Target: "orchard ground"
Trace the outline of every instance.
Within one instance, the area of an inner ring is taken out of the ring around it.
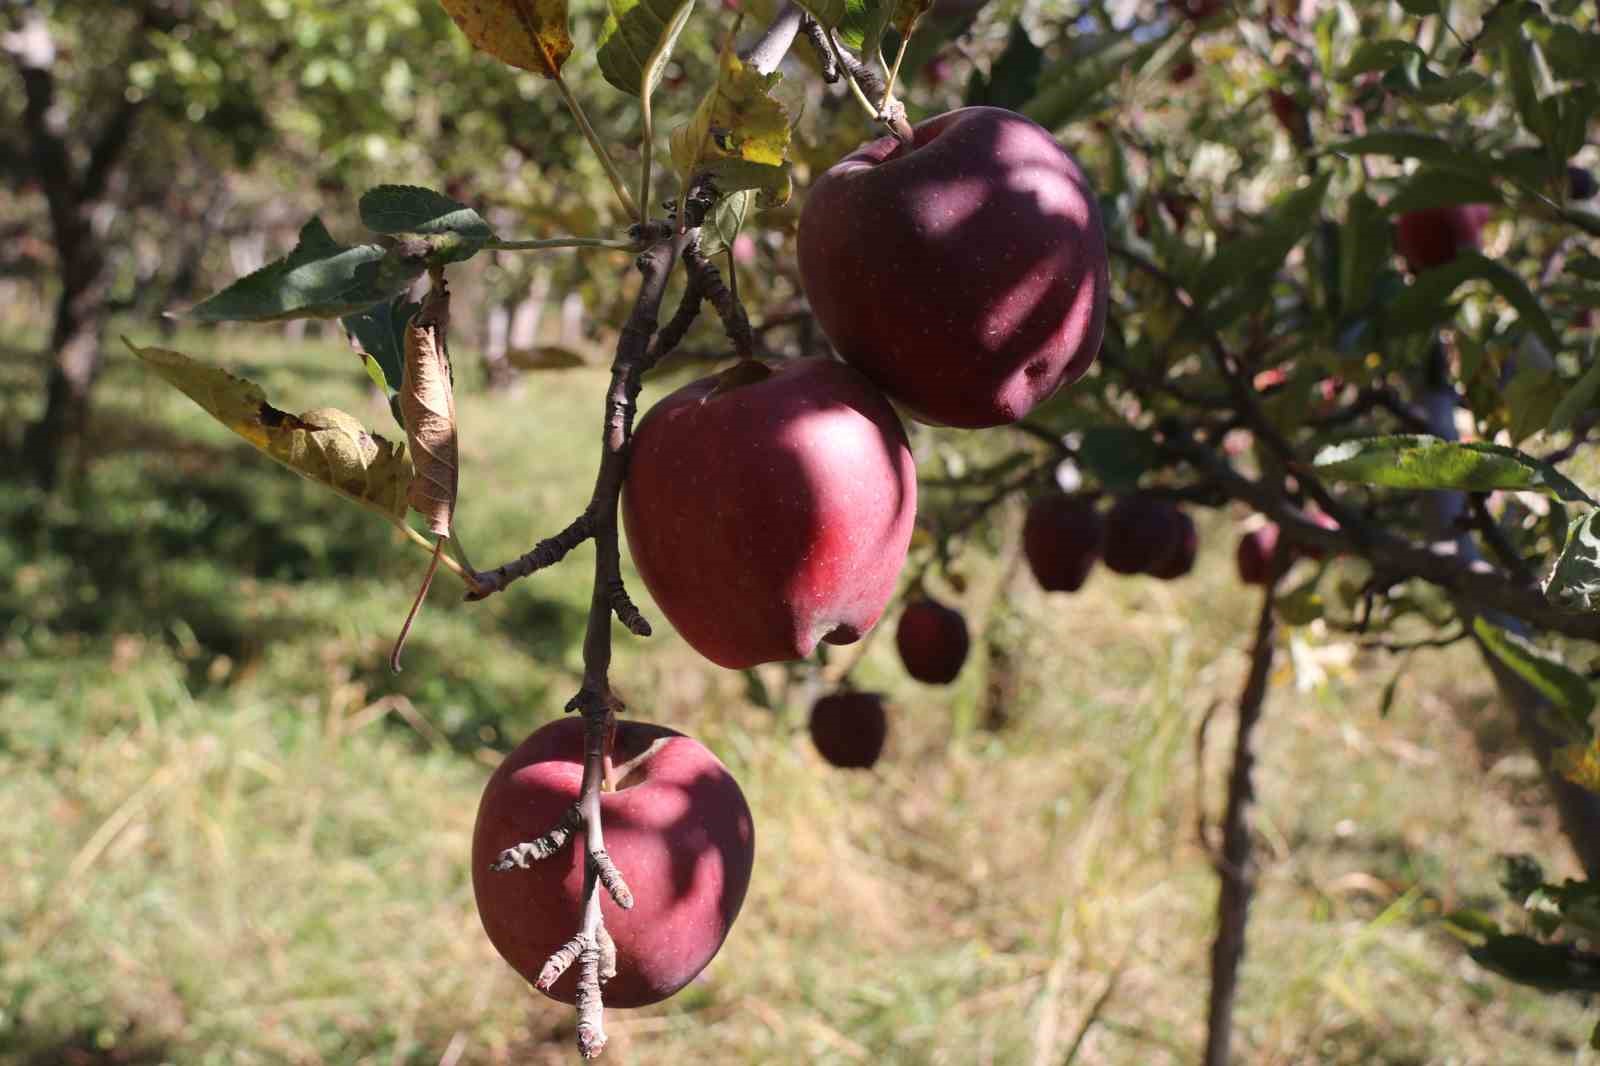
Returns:
[[[377,519],[276,467],[119,351],[112,355],[87,479],[52,501],[11,480],[0,494],[0,1062],[13,1063],[570,1063],[572,1011],[533,994],[488,945],[473,910],[467,855],[477,796],[498,754],[555,714],[577,685],[590,551],[483,604],[465,605],[442,575],[394,678],[386,654],[426,559]],[[1203,516],[1197,570],[1174,584],[1097,570],[1079,595],[1042,595],[1021,569],[970,558],[964,606],[975,629],[974,656],[951,689],[921,687],[900,672],[886,617],[857,679],[893,697],[890,747],[872,772],[832,771],[810,747],[803,692],[776,712],[757,705],[745,676],[705,664],[669,631],[636,578],[630,588],[658,629],[648,642],[619,635],[616,680],[633,716],[674,726],[705,741],[735,772],[756,814],[758,859],[749,897],[725,948],[700,980],[660,1008],[609,1014],[607,1063],[1191,1063],[1199,1058],[1216,879],[1197,841],[1196,725],[1215,704],[1202,796],[1217,809],[1256,594],[1233,575],[1239,515]],[[1382,717],[1383,692],[1401,663],[1300,628],[1272,689],[1261,736],[1262,887],[1253,914],[1237,1018],[1245,1063],[1600,1063],[1582,1044],[1594,1020],[1581,1003],[1517,988],[1475,967],[1436,918],[1457,906],[1500,907],[1497,855],[1516,850],[1565,861],[1566,849],[1471,648],[1415,654]],[[528,376],[519,397],[477,391],[473,353],[459,352],[464,465],[458,522],[478,566],[491,566],[566,524],[590,491],[604,370]],[[285,410],[335,404],[393,432],[387,413],[365,394],[341,340],[288,347],[257,331],[184,336],[172,345],[255,378]],[[1017,675],[998,730],[987,720],[982,613],[994,601]],[[26,345],[0,361],[0,413],[13,429],[33,413],[40,371]],[[781,697],[781,669],[761,669],[768,692]],[[654,381],[645,404],[685,375]]]

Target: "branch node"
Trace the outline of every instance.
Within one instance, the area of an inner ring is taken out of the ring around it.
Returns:
[[[535,983],[537,989],[547,993],[572,964],[578,960],[585,946],[584,939],[581,934],[573,937],[565,943],[546,961]]]
[[[491,870],[501,872],[515,868],[528,868],[531,863],[541,861],[554,855],[564,847],[575,831],[582,827],[583,821],[580,808],[575,804],[565,813],[557,824],[544,834],[532,841],[519,844],[502,852],[491,866]]]
[[[590,857],[595,866],[598,879],[617,906],[625,910],[631,910],[634,905],[634,898],[618,869],[604,850],[595,850],[590,852]]]
[[[514,581],[537,572],[561,560],[574,548],[594,536],[594,523],[592,513],[587,510],[560,532],[539,542],[532,550],[510,562],[488,571],[478,572],[472,575],[475,587],[466,594],[465,599],[470,602],[479,601],[502,590]]]
[[[579,969],[576,1003],[578,1013],[577,1042],[580,1053],[585,1060],[596,1058],[604,1051],[607,1041],[603,1025],[603,1009],[600,991],[600,949],[595,942],[585,941],[578,959]]]
[[[652,628],[628,595],[622,580],[618,578],[612,582],[608,591],[608,597],[611,608],[621,623],[635,636],[646,637],[652,635]]]

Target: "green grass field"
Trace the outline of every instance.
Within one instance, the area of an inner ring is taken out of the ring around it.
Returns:
[[[589,550],[484,604],[465,605],[442,574],[395,678],[385,657],[426,560],[378,519],[290,474],[227,433],[118,349],[103,385],[91,463],[72,489],[50,500],[11,480],[0,496],[0,1058],[15,1064],[528,1064],[573,1062],[571,1012],[532,993],[495,955],[476,924],[466,858],[478,792],[498,753],[556,714],[576,686]],[[1201,566],[1174,585],[1097,573],[1079,596],[1045,596],[997,561],[973,558],[963,604],[974,619],[993,613],[1017,671],[1001,715],[985,702],[982,656],[949,691],[905,681],[886,639],[872,643],[858,676],[895,700],[889,756],[871,773],[832,772],[809,749],[800,695],[783,700],[782,670],[762,668],[778,712],[750,703],[747,678],[703,663],[671,633],[637,581],[631,588],[659,631],[645,642],[618,631],[617,685],[634,713],[704,739],[739,777],[756,815],[758,854],[753,888],[727,945],[703,977],[660,1008],[610,1013],[608,1063],[1196,1063],[1202,1040],[1215,880],[1195,835],[1198,802],[1218,807],[1254,602],[1231,578],[1237,514],[1204,523]],[[1259,828],[1264,867],[1238,1009],[1240,1061],[1255,1064],[1587,1064],[1592,1009],[1516,988],[1476,968],[1436,918],[1460,904],[1499,907],[1498,854],[1528,850],[1558,866],[1567,856],[1529,762],[1516,751],[1470,648],[1415,656],[1385,717],[1381,693],[1399,665],[1304,628],[1289,631],[1261,733]],[[485,395],[462,360],[463,532],[480,567],[510,556],[566,523],[586,499],[594,468],[603,371],[530,376],[518,396]],[[183,337],[174,346],[253,377],[288,411],[333,404],[393,431],[340,342],[285,346],[268,331]],[[14,431],[37,403],[38,365],[16,355],[0,363],[0,413]],[[1203,775],[1195,755],[1196,726],[1218,704]]]

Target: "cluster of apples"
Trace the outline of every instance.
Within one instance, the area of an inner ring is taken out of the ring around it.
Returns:
[[[639,420],[620,506],[633,562],[662,612],[692,647],[716,664],[734,669],[809,656],[819,643],[854,643],[876,623],[895,591],[909,546],[918,499],[915,466],[898,410],[928,423],[977,429],[1012,422],[1086,371],[1099,349],[1107,310],[1107,249],[1095,196],[1075,162],[1045,129],[1012,111],[973,106],[916,125],[911,142],[877,139],[843,159],[814,182],[799,223],[798,250],[801,279],[816,319],[843,361],[813,356],[771,366],[749,360],[669,394]],[[613,741],[617,786],[600,796],[606,849],[638,894],[630,911],[601,894],[602,914],[617,956],[604,996],[611,1006],[647,1005],[672,995],[710,962],[739,911],[749,880],[755,842],[749,811],[735,780],[707,748],[670,730],[623,720]],[[577,989],[570,974],[544,987],[537,980],[545,962],[580,928],[584,857],[577,846],[518,870],[528,843],[562,821],[579,797],[583,760],[582,722],[563,719],[541,728],[508,757],[486,786],[474,834],[474,889],[485,928],[500,953],[547,995],[571,1002]],[[844,690],[818,702],[811,721],[822,755],[844,765],[872,764],[888,729],[880,697]],[[927,679],[944,678],[954,643],[964,659],[968,634],[959,614],[932,602],[906,609],[898,636]]]

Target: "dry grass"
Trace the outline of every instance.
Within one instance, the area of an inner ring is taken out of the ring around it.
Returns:
[[[477,609],[437,594],[424,614],[405,676],[390,680],[381,659],[421,561],[354,512],[204,430],[192,411],[117,365],[112,385],[127,447],[96,466],[87,497],[24,517],[37,500],[8,505],[0,564],[0,1059],[17,1063],[571,1063],[571,1014],[534,996],[494,955],[475,924],[465,855],[485,754],[552,716],[571,687],[588,555]],[[670,633],[622,647],[617,679],[637,715],[685,728],[717,749],[744,786],[758,822],[757,872],[739,924],[710,970],[668,1005],[610,1015],[610,1063],[1065,1063],[1132,1064],[1197,1061],[1215,883],[1196,839],[1196,725],[1215,704],[1204,796],[1217,803],[1253,602],[1230,579],[1233,530],[1224,518],[1204,527],[1200,570],[1177,585],[1097,574],[1082,595],[1050,598],[977,562],[967,605],[977,615],[991,602],[1019,670],[1003,730],[983,731],[981,660],[948,692],[904,681],[886,640],[872,644],[860,676],[895,697],[889,757],[871,773],[832,772],[808,749],[801,705],[774,712],[746,703],[744,679],[703,664]],[[1504,748],[1487,677],[1464,650],[1416,657],[1386,718],[1377,709],[1394,661],[1355,658],[1310,630],[1294,631],[1261,728],[1262,879],[1239,1004],[1242,1063],[1570,1064],[1600,1061],[1578,1045],[1592,1022],[1580,1003],[1528,994],[1477,970],[1433,919],[1462,901],[1493,905],[1499,852],[1565,856],[1526,766]],[[469,498],[461,520],[480,565],[557,526],[587,493],[599,377],[581,372],[537,379],[519,400],[466,397]],[[327,351],[234,349],[298,409],[332,399],[374,416],[341,376],[313,400],[305,370]],[[87,545],[124,544],[129,603],[87,563]],[[181,481],[157,477],[173,440],[199,435]],[[533,422],[539,431],[520,452],[490,449]],[[166,554],[137,554],[153,538]]]

